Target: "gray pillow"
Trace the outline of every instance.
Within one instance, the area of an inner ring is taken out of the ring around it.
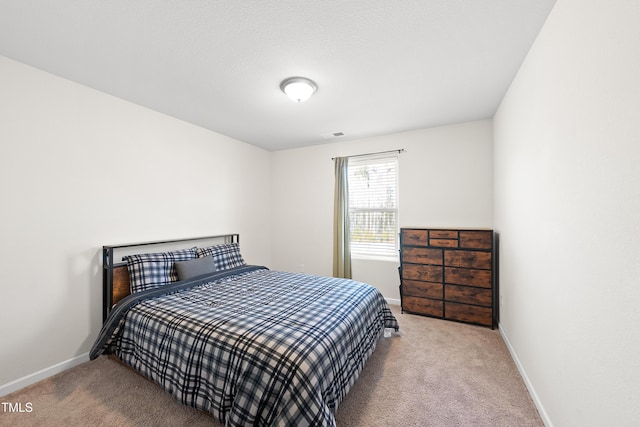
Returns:
[[[175,262],[178,278],[180,280],[185,280],[193,277],[215,272],[216,271],[216,267],[213,256],[206,256],[206,257],[191,259],[193,260]]]

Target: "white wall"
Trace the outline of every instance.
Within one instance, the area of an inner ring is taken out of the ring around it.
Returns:
[[[242,251],[248,263],[269,264],[270,230],[268,212],[270,208],[270,182],[269,152],[143,108],[4,58],[0,56],[0,194],[2,201],[0,212],[0,323],[3,327],[0,348],[0,390],[11,391],[5,385],[33,373],[87,353],[101,325],[101,245],[236,232],[240,233]]]
[[[558,426],[636,426],[640,418],[640,19],[640,3],[636,0],[601,1],[559,0],[494,117],[495,226],[501,238],[500,283],[503,302],[500,325],[534,393],[547,424]]]
[[[493,227],[492,150],[492,120],[482,120],[473,122],[350,141],[343,141],[304,148],[274,152],[272,158],[272,191],[273,197],[272,260],[273,268],[325,275],[332,275],[332,244],[334,173],[333,157],[405,148],[406,152],[399,156],[399,201],[401,226],[462,227]],[[354,260],[353,267],[353,278],[378,287],[386,298],[399,301],[397,261],[389,262]]]

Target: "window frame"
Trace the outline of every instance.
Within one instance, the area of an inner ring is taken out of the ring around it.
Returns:
[[[364,164],[373,164],[394,163],[395,169],[394,190],[395,207],[391,208],[387,207],[353,207],[351,200],[351,188],[350,171],[348,171],[349,197],[349,206],[348,206],[350,226],[350,251],[353,259],[377,260],[398,262],[399,257],[399,153],[386,153],[358,156],[355,158],[349,158],[348,166],[349,170],[354,166],[364,166]],[[390,212],[394,214],[394,221],[392,233],[393,239],[393,248],[384,253],[380,251],[362,251],[362,245],[354,247],[352,236],[354,229],[352,221],[352,212],[365,213],[383,213]]]

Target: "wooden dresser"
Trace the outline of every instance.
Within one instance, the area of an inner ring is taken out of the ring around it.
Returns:
[[[400,289],[402,311],[411,313],[476,324],[494,328],[497,323],[497,293],[494,274],[495,257],[494,250],[494,231],[486,229],[444,229],[411,227],[401,228],[400,269],[401,284]]]

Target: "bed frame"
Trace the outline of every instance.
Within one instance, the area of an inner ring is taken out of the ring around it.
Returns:
[[[145,242],[103,246],[103,322],[105,321],[114,304],[130,294],[129,275],[126,262],[116,262],[114,258],[116,250],[121,250],[126,255],[130,252],[139,253],[138,247],[151,246],[148,250],[153,251],[152,246],[169,245],[174,246],[175,244],[189,242],[194,242],[209,240],[214,240],[218,243],[239,243],[239,234],[227,234],[225,235],[220,235],[190,238]]]

